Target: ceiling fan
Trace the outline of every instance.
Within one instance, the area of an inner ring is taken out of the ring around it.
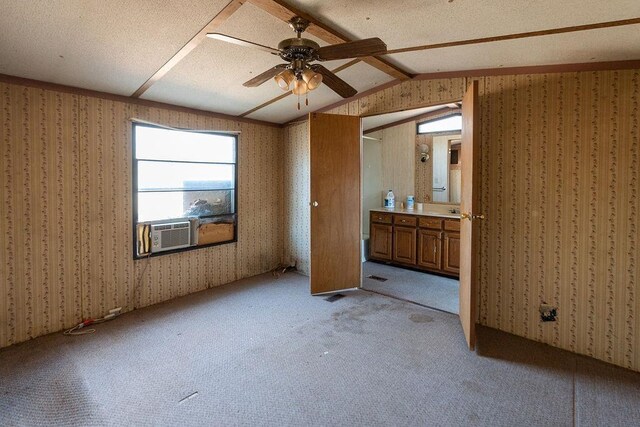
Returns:
[[[273,77],[281,89],[287,91],[291,89],[293,94],[298,95],[298,109],[300,109],[299,97],[315,89],[323,82],[336,93],[344,98],[352,97],[357,93],[355,89],[322,65],[314,62],[381,55],[387,52],[386,44],[380,38],[372,38],[321,47],[316,42],[302,37],[302,34],[311,23],[302,17],[294,17],[289,21],[289,25],[296,33],[298,37],[283,40],[278,45],[278,49],[219,33],[207,33],[208,37],[243,46],[255,48],[281,57],[286,63],[277,65],[242,84],[246,87],[257,87]]]

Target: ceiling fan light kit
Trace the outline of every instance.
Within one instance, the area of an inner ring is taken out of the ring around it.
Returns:
[[[291,83],[296,79],[295,75],[293,71],[289,69],[285,70],[274,77],[274,79],[280,88],[285,91],[289,91]]]
[[[303,79],[307,85],[309,90],[313,90],[317,88],[321,83],[323,78],[321,74],[315,72],[308,68],[303,71],[302,76]]]
[[[305,95],[319,87],[322,82],[332,90],[345,99],[356,95],[357,90],[352,87],[322,65],[313,62],[382,55],[387,52],[386,44],[378,38],[372,38],[321,47],[316,42],[302,37],[302,33],[306,30],[310,23],[306,19],[299,17],[294,17],[289,21],[289,25],[296,33],[298,37],[283,40],[278,45],[278,49],[218,33],[208,33],[207,37],[247,47],[252,47],[281,57],[287,63],[277,65],[244,83],[244,87],[256,87],[273,78],[280,88],[286,91],[291,90],[293,94],[298,96],[298,109],[300,109],[299,95]]]
[[[308,88],[306,83],[301,79],[296,79],[293,86],[292,93],[295,95],[302,95],[307,93],[308,92]]]

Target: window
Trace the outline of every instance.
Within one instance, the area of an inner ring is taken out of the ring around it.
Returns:
[[[462,117],[459,113],[458,114],[452,115],[431,120],[420,123],[418,125],[417,134],[438,133],[460,132],[462,128]]]
[[[136,257],[236,241],[237,208],[237,136],[228,134],[167,129],[150,125],[134,123],[133,128],[133,203],[135,252]]]

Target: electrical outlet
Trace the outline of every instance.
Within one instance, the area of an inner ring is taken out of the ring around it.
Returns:
[[[539,309],[541,317],[541,322],[555,322],[557,319],[557,308],[545,302],[542,302]]]

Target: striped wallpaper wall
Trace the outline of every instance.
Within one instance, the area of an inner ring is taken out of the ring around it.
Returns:
[[[280,263],[283,250],[283,130],[278,128],[212,118],[207,116],[4,83],[0,83],[0,142],[0,347],[72,326],[84,317],[100,316],[113,307],[121,306],[127,311],[267,271]],[[239,239],[237,243],[137,261],[132,260],[131,128],[129,120],[133,117],[173,126],[200,129],[240,131],[239,148]]]
[[[480,77],[482,184],[481,190],[482,210],[487,217],[481,228],[479,320],[482,324],[640,371],[640,309],[638,247],[640,232],[638,225],[639,200],[640,110],[640,70],[607,71]],[[468,82],[465,78],[405,82],[338,107],[330,113],[361,115],[433,105],[461,99]],[[559,306],[558,323],[540,323],[538,309],[542,301]],[[292,138],[307,136],[305,132],[288,133],[285,144],[303,150],[308,148]],[[293,154],[288,158],[303,158],[305,154]]]
[[[284,161],[285,165],[284,188],[285,213],[284,218],[284,251],[286,260],[296,260],[298,271],[308,275],[310,271],[310,212],[309,208],[310,194],[310,184],[309,180],[310,168],[310,159],[309,142],[306,123],[285,127],[285,138]]]
[[[99,316],[115,305],[129,310],[268,270],[280,261],[281,253],[296,259],[301,270],[308,271],[308,143],[305,124],[281,129],[216,119],[205,116],[3,83],[0,87],[1,152],[0,161],[0,347],[68,327],[87,316]],[[640,70],[486,77],[480,78],[482,141],[482,209],[488,218],[481,228],[480,323],[640,371],[640,316],[638,242],[640,119]],[[240,130],[240,162],[239,243],[151,259],[140,281],[145,260],[134,262],[131,257],[130,116],[171,125],[205,129]],[[457,78],[406,82],[338,107],[333,113],[362,115],[460,100],[468,81]],[[542,300],[559,306],[559,322],[540,324],[536,308]]]

